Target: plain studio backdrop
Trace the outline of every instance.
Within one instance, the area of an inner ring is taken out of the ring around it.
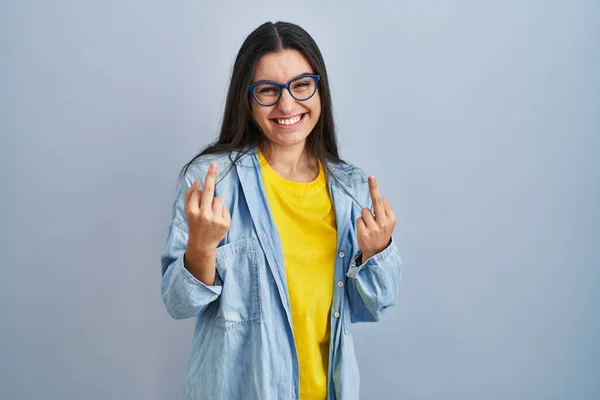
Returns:
[[[120,0],[108,1],[7,1],[0,6],[0,203],[0,399],[136,399],[157,400],[182,398],[187,349],[192,336],[193,320],[175,321],[166,312],[160,299],[160,254],[169,222],[177,175],[182,165],[217,134],[234,56],[248,33],[265,21],[287,20],[305,27],[321,47],[330,75],[342,157],[379,178],[383,194],[392,202],[398,216],[396,235],[405,263],[399,299],[379,323],[353,326],[361,373],[361,399],[600,399],[600,2],[596,1],[452,1],[234,2]]]

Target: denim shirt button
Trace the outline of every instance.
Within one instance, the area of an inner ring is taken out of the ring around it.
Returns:
[[[340,317],[340,313],[336,311],[334,314],[335,319],[336,318],[339,318]]]
[[[339,257],[342,258],[345,256],[345,253],[342,251],[339,252]]]
[[[340,280],[337,284],[337,286],[341,288],[342,286],[343,288],[344,283],[341,281]]]

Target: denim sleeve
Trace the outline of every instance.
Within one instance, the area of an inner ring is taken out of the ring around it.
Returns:
[[[170,315],[176,319],[182,319],[199,316],[208,305],[220,296],[222,288],[222,283],[218,275],[213,286],[206,285],[193,276],[184,266],[184,254],[187,246],[188,232],[184,214],[184,206],[185,192],[192,182],[192,178],[187,178],[181,183],[178,195],[173,206],[173,215],[161,256],[161,267],[162,271],[161,292],[163,302]]]
[[[387,248],[358,265],[357,260],[361,257],[360,253],[351,263],[347,275],[350,278],[347,289],[352,322],[371,322],[378,321],[385,310],[395,304],[401,278],[402,260],[393,239]]]

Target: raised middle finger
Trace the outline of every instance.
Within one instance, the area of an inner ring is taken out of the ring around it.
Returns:
[[[378,183],[375,177],[371,176],[369,179],[369,186],[371,198],[375,215],[375,219],[376,219],[386,216],[385,209],[383,202],[383,198],[379,190]]]
[[[212,205],[214,196],[215,186],[216,177],[218,168],[216,164],[211,163],[208,170],[204,184],[202,195],[200,208],[202,212],[212,213]]]

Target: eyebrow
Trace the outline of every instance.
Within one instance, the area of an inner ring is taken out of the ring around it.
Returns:
[[[271,79],[260,79],[262,80],[257,80],[250,83],[253,84],[263,82],[271,82],[282,83]],[[291,79],[289,80],[292,80],[300,76],[307,75],[315,75],[315,73],[309,72],[304,72],[297,75],[296,75]],[[286,81],[285,83],[287,83]]]

